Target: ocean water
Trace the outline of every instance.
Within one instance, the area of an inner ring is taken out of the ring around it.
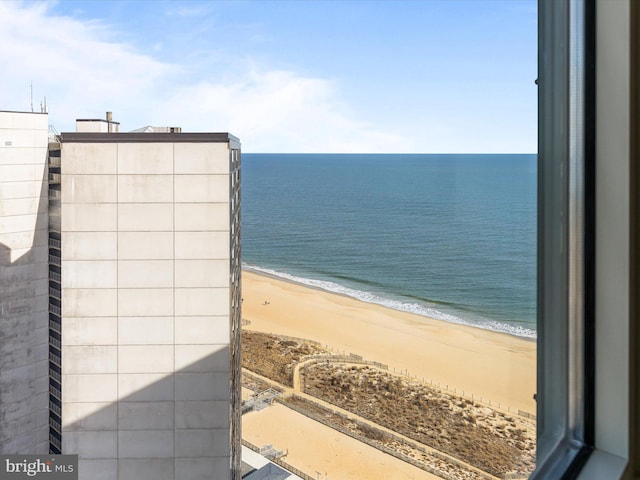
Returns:
[[[245,267],[400,310],[532,338],[536,337],[536,155],[479,155],[264,154],[245,154],[242,158],[242,258]]]

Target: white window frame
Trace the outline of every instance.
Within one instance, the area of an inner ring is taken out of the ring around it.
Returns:
[[[537,468],[531,478],[537,480],[571,479],[590,480],[639,478],[639,381],[638,326],[640,278],[639,264],[640,208],[631,202],[640,200],[640,166],[630,163],[640,154],[640,141],[630,127],[632,117],[636,128],[640,125],[640,95],[629,82],[639,88],[640,62],[631,53],[640,54],[640,36],[630,26],[640,27],[640,7],[631,0],[539,0],[539,219],[538,452]]]
[[[568,472],[577,471],[589,453],[593,429],[589,419],[593,395],[591,358],[587,353],[591,348],[593,336],[589,326],[593,324],[593,310],[589,302],[593,287],[593,264],[590,257],[593,243],[592,210],[586,208],[590,199],[594,198],[592,185],[593,169],[591,138],[585,135],[590,126],[587,115],[589,106],[588,89],[593,73],[587,66],[589,30],[586,20],[589,0],[540,0],[539,5],[539,67],[538,236],[538,310],[537,467],[531,479],[547,479],[564,478]]]

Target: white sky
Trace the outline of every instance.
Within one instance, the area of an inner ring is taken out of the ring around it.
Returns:
[[[228,131],[241,139],[244,152],[501,153],[535,153],[537,140],[536,54],[536,0],[416,0],[160,1],[116,1],[0,2],[0,110],[31,111],[30,86],[32,82],[34,110],[38,111],[45,95],[52,123],[58,131],[73,131],[75,118],[102,118],[109,109],[125,132],[145,125],[182,126],[184,131]]]

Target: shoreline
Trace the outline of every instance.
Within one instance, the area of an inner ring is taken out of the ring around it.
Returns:
[[[440,311],[440,313],[445,316],[454,317],[451,320],[403,309],[392,307],[381,302],[369,301],[354,295],[343,292],[331,290],[327,288],[302,281],[302,277],[253,266],[243,265],[242,271],[265,277],[306,288],[355,300],[360,302],[374,305],[399,312],[406,313],[431,320],[469,327],[501,334],[509,335],[521,339],[533,342],[537,342],[537,334],[538,333],[524,326],[519,327],[525,330],[531,330],[533,334],[520,335],[508,330],[508,328],[500,329],[493,328],[474,323],[454,314]],[[350,287],[346,287],[330,281],[310,279],[305,279],[311,282],[315,282],[332,283],[346,290],[350,290],[354,292],[360,291]],[[504,325],[514,329],[519,328],[496,320],[484,319],[488,322],[494,322],[500,325]],[[376,294],[371,294],[372,296],[385,300]],[[397,300],[398,303],[403,304],[404,303]],[[301,278],[301,280],[296,280],[296,278]]]
[[[408,375],[484,401],[489,401],[509,409],[516,409],[535,414],[535,403],[533,396],[536,386],[536,343],[533,339],[423,316],[356,299],[346,294],[336,293],[260,271],[243,268],[243,318],[251,323],[245,329],[315,340],[335,351],[360,355],[366,359],[388,364],[390,371],[402,372]]]

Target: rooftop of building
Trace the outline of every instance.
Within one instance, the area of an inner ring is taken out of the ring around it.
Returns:
[[[120,132],[120,123],[112,120],[112,112],[106,112],[106,117],[102,119],[76,119],[76,132],[63,132],[60,136],[62,142],[73,143],[139,143],[152,142],[156,143],[171,142],[181,142],[234,143],[239,145],[239,139],[227,132],[182,132],[182,128],[176,126],[172,127],[168,126],[161,127],[148,125],[128,132]]]

